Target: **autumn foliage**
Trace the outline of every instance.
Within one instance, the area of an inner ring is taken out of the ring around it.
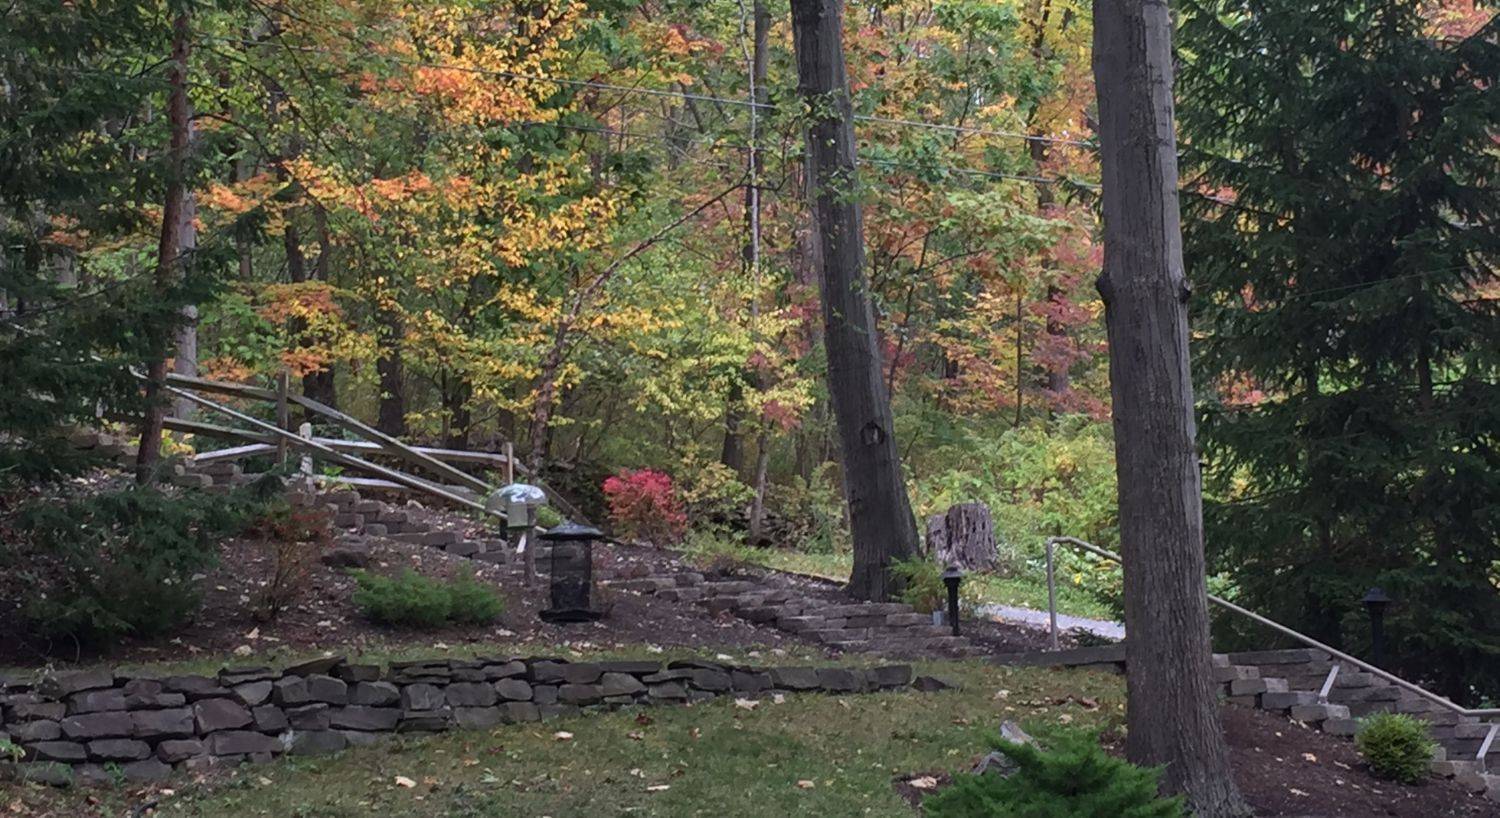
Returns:
[[[645,540],[658,544],[668,544],[680,541],[687,530],[688,519],[682,502],[669,475],[652,469],[624,470],[604,480],[603,490],[609,506],[610,518],[617,534],[628,538]]]

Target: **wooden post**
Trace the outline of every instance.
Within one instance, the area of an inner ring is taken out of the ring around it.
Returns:
[[[299,467],[300,473],[310,480],[313,474],[313,459],[311,455],[304,453],[300,460]],[[313,432],[312,425],[308,422],[304,422],[300,424],[298,431],[300,436],[305,440],[311,440],[313,436]]]
[[[512,442],[507,441],[504,445],[506,485],[512,485],[515,481],[514,447]]]
[[[535,508],[528,504],[526,508],[526,527],[522,534],[522,541],[524,549],[524,578],[525,586],[529,588],[535,585],[536,581],[535,548],[531,541],[532,535],[535,529],[537,512]]]
[[[283,430],[290,431],[290,418],[288,401],[289,381],[289,372],[284,367],[278,374],[276,384],[276,421],[277,427]],[[288,445],[285,438],[278,437],[277,444],[277,465],[284,465],[288,458]]]

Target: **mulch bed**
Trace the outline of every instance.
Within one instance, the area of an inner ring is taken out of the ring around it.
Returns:
[[[33,667],[58,659],[69,661],[104,661],[120,664],[190,660],[200,655],[229,654],[247,645],[251,651],[244,663],[267,662],[267,655],[303,653],[327,649],[356,655],[364,649],[398,642],[423,642],[454,647],[471,643],[505,643],[546,651],[566,644],[603,649],[644,644],[665,648],[822,649],[784,632],[757,626],[727,614],[713,616],[700,606],[601,590],[595,601],[609,611],[598,623],[562,626],[543,623],[536,614],[550,605],[544,577],[534,588],[523,588],[518,566],[492,565],[448,554],[438,549],[380,538],[344,537],[344,542],[370,551],[372,572],[395,575],[408,568],[427,576],[451,576],[464,571],[499,589],[507,607],[497,621],[487,626],[457,626],[417,630],[385,628],[366,621],[350,599],[357,584],[347,571],[314,562],[297,603],[270,622],[256,622],[252,616],[258,592],[271,572],[272,548],[264,541],[237,539],[221,543],[219,565],[203,580],[203,603],[195,620],[166,637],[147,640],[127,639],[96,649],[26,637],[13,609],[0,612],[0,663]],[[607,546],[596,549],[596,570],[607,575],[622,561],[668,563],[672,557],[647,548]]]
[[[1330,736],[1270,713],[1236,706],[1224,706],[1221,713],[1236,782],[1258,816],[1296,816],[1300,818],[1375,818],[1383,815],[1398,818],[1448,818],[1455,816],[1500,816],[1500,805],[1469,792],[1450,780],[1434,777],[1419,785],[1407,786],[1379,779],[1370,774],[1350,741]],[[892,784],[904,799],[918,808],[924,797],[949,785],[952,777],[939,771],[899,776]],[[1105,746],[1111,753],[1124,755],[1120,738],[1105,736]]]

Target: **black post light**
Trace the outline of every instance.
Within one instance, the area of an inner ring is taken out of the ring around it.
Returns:
[[[958,601],[959,586],[963,579],[964,573],[955,565],[950,565],[942,575],[942,580],[947,589],[948,616],[954,636],[960,636],[960,631]]]
[[[1361,601],[1365,607],[1370,621],[1371,643],[1371,662],[1377,666],[1382,666],[1384,649],[1384,619],[1386,608],[1394,601],[1380,587],[1371,587],[1364,596]]]
[[[592,550],[594,542],[603,539],[603,532],[589,526],[567,521],[540,534],[540,539],[549,543],[551,550],[549,561],[551,608],[541,611],[538,616],[545,621],[557,624],[596,621],[603,615],[591,606],[592,579]]]

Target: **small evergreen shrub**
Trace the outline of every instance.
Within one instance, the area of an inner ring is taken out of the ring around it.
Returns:
[[[35,592],[21,607],[31,632],[48,639],[71,638],[88,645],[123,636],[148,637],[166,632],[190,619],[199,605],[197,578],[217,561],[216,540],[237,534],[266,507],[271,489],[266,484],[256,483],[220,497],[204,493],[167,494],[153,487],[132,487],[61,502],[36,501],[20,509],[15,526],[16,540],[0,544],[0,568],[16,571]]]
[[[1408,784],[1418,783],[1427,777],[1435,745],[1429,735],[1426,723],[1407,714],[1381,713],[1362,719],[1356,737],[1356,747],[1375,775],[1382,778]]]
[[[1162,799],[1158,794],[1159,770],[1140,768],[1105,753],[1095,741],[1078,735],[1062,740],[1055,749],[1045,752],[1033,746],[992,739],[992,745],[1019,765],[1018,771],[1008,777],[991,773],[955,776],[952,786],[924,800],[922,809],[931,818],[1179,818],[1184,814],[1180,798]]]
[[[450,621],[467,624],[483,624],[493,621],[503,610],[503,602],[495,592],[483,586],[471,577],[463,577],[450,581],[427,578],[409,569],[398,576],[389,577],[361,571],[354,574],[358,585],[352,600],[370,620],[380,624],[431,628],[440,626]]]
[[[649,469],[622,471],[604,481],[603,490],[609,505],[611,521],[617,533],[623,537],[646,540],[656,544],[672,544],[681,540],[687,529],[687,515],[670,477],[665,473]]]

